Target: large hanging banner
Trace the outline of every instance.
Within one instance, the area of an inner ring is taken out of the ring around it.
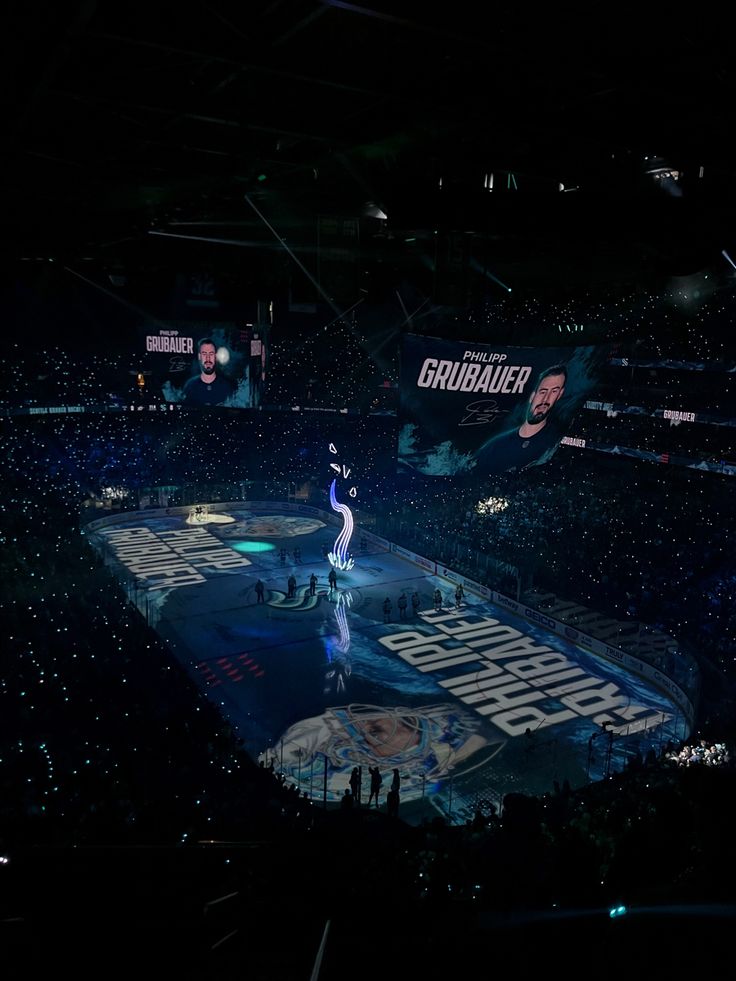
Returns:
[[[517,471],[549,461],[573,419],[597,383],[610,350],[607,346],[548,347],[507,347],[410,335],[404,335],[401,354],[398,466],[401,471],[414,471],[433,476],[449,476]]]

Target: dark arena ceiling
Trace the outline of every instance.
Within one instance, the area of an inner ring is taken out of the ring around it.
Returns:
[[[451,264],[459,256],[483,280],[516,287],[575,289],[648,275],[685,276],[718,261],[731,274],[722,251],[735,250],[733,132],[736,74],[732,35],[719,16],[677,16],[674,10],[643,4],[633,11],[589,5],[576,10],[553,6],[372,2],[365,6],[328,0],[160,3],[24,2],[5,5],[4,173],[6,245],[13,259],[94,263],[108,269],[156,269],[200,261],[203,252],[255,289],[275,290],[298,271],[312,271],[319,251],[356,256],[366,290],[399,277],[427,276],[439,260]]]

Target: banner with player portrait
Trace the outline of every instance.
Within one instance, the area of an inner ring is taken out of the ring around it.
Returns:
[[[404,335],[401,352],[398,466],[401,471],[414,471],[433,476],[479,475],[485,473],[515,472],[550,460],[571,422],[597,382],[610,350],[607,346],[541,347],[511,347],[410,335]]]

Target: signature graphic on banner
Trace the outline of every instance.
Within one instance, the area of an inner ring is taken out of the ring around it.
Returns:
[[[493,423],[497,417],[508,414],[509,409],[499,409],[496,401],[480,400],[468,404],[465,408],[466,414],[457,426],[462,426],[483,425]]]

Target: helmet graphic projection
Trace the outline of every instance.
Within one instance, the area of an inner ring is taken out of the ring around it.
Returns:
[[[400,768],[402,778],[402,799],[421,797],[427,786],[451,775],[465,774],[484,764],[504,747],[505,740],[490,741],[482,733],[482,722],[478,717],[453,703],[410,707],[388,707],[358,704],[328,708],[323,715],[302,720],[289,728],[278,743],[261,754],[259,759],[267,765],[271,762],[301,789],[312,785],[322,788],[327,769],[327,800],[340,800],[352,768],[378,765],[382,769]],[[470,759],[476,753],[482,758],[475,762]]]

